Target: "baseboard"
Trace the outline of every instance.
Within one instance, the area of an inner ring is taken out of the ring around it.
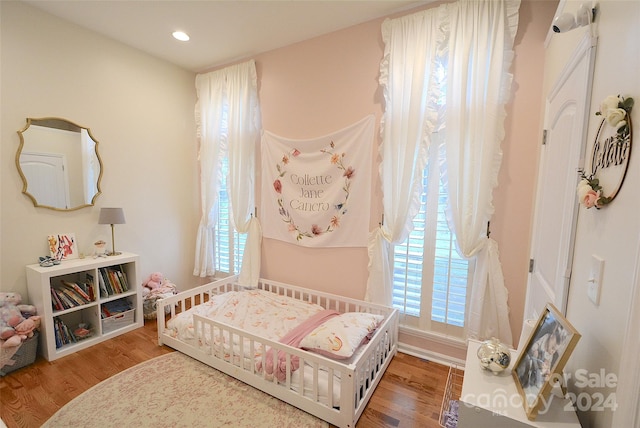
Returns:
[[[443,354],[431,351],[421,348],[401,343],[398,343],[398,351],[415,357],[449,366],[455,366],[464,370],[465,362],[466,361]]]
[[[406,326],[399,326],[399,342],[398,347],[399,351],[416,357],[440,363],[449,366],[464,367],[467,350],[467,341],[461,338],[450,336],[435,332],[421,330]]]

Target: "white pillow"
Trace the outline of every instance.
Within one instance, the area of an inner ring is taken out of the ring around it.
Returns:
[[[339,315],[323,323],[302,339],[300,343],[300,348],[333,358],[340,359],[350,358],[359,346],[369,337],[370,337],[384,317],[383,315],[357,312],[352,312]]]

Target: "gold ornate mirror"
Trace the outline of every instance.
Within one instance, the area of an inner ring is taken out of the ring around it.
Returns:
[[[30,198],[36,207],[65,211],[74,210],[93,205],[97,197],[101,192],[100,186],[103,170],[98,150],[98,142],[93,136],[89,128],[83,127],[65,119],[49,117],[50,118],[27,118],[26,126],[19,131],[20,143],[16,156],[16,164],[23,183],[22,192]]]

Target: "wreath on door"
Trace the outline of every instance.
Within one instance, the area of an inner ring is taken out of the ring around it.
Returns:
[[[594,114],[603,117],[595,139],[590,160],[590,170],[588,174],[584,169],[579,170],[580,178],[577,188],[577,193],[580,204],[587,208],[600,208],[612,202],[618,193],[624,181],[631,151],[632,139],[632,127],[630,113],[634,104],[633,98],[625,98],[618,95],[606,97],[601,104],[600,110]],[[605,190],[605,185],[612,187]]]

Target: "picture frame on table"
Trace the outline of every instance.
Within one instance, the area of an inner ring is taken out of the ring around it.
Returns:
[[[79,257],[78,247],[74,233],[66,233],[64,234],[56,234],[48,235],[48,244],[51,257],[57,260],[61,260],[74,259]]]
[[[512,373],[516,386],[521,397],[526,415],[529,420],[534,420],[543,404],[549,399],[549,395],[556,382],[562,382],[564,367],[581,336],[577,331],[553,304],[547,303],[514,365]]]

